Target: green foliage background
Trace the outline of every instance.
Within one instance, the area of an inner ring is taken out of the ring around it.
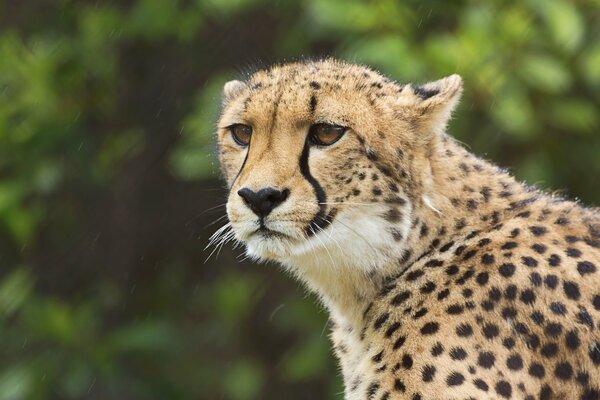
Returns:
[[[0,344],[0,399],[288,399],[341,398],[341,384],[329,349],[325,312],[293,281],[272,265],[258,266],[238,261],[243,252],[226,248],[205,263],[207,238],[223,221],[225,197],[213,152],[212,134],[222,83],[257,66],[304,56],[330,55],[371,65],[399,81],[426,81],[457,72],[465,78],[465,95],[449,131],[475,152],[513,169],[518,177],[547,188],[559,189],[590,204],[600,204],[600,0],[453,1],[339,0],[250,0],[6,1],[0,2]]]

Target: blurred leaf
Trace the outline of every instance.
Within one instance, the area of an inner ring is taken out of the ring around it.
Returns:
[[[599,87],[600,85],[600,43],[594,43],[585,51],[582,57],[582,65],[583,73],[585,77],[589,84]]]
[[[143,321],[134,323],[120,328],[111,335],[110,342],[119,352],[150,352],[154,353],[158,351],[162,352],[179,345],[176,336],[166,321],[154,320],[150,321]]]
[[[581,133],[594,133],[599,124],[599,118],[597,108],[590,103],[575,99],[560,99],[553,102],[552,107],[548,113],[549,120],[557,127],[568,132]]]
[[[247,400],[257,398],[257,395],[260,391],[265,379],[265,374],[262,367],[259,363],[249,360],[238,360],[226,374],[224,378],[225,383],[223,386],[231,398],[235,400]]]
[[[548,0],[543,2],[543,6],[540,7],[552,34],[553,38],[560,47],[571,53],[577,49],[580,45],[584,34],[584,24],[577,8],[574,3],[567,1]]]
[[[554,58],[546,55],[535,54],[524,55],[519,71],[522,81],[531,86],[548,93],[558,93],[567,89],[571,83],[571,77],[561,62]]]
[[[328,346],[327,342],[320,340],[319,336],[313,335],[310,338],[300,345],[297,346],[286,355],[281,373],[286,380],[293,381],[305,381],[315,377],[324,372],[325,367],[328,366]]]
[[[27,399],[32,391],[33,382],[32,381],[32,377],[29,369],[24,365],[18,365],[4,371],[0,376],[0,399],[13,400]]]
[[[20,268],[13,271],[0,282],[0,316],[5,317],[17,311],[29,295],[33,287],[32,277],[28,271],[23,268]]]

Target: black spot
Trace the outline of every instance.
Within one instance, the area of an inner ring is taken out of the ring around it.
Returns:
[[[545,319],[544,315],[540,312],[539,311],[535,311],[531,313],[531,318],[537,325],[541,325],[544,323]]]
[[[309,84],[312,88],[317,90],[321,88],[321,86],[318,82],[314,81],[311,81]]]
[[[558,283],[558,278],[556,275],[550,274],[551,275],[547,275],[544,279],[544,282],[547,287],[551,289],[555,289],[557,287]]]
[[[537,260],[532,257],[526,256],[520,258],[523,264],[529,267],[537,267],[538,263]]]
[[[383,324],[387,321],[389,317],[389,313],[384,313],[376,319],[373,326],[375,330],[379,330]]]
[[[459,270],[458,266],[454,265],[451,265],[447,267],[445,271],[446,273],[447,274],[451,276],[452,275],[454,275],[459,272]]]
[[[562,325],[558,323],[554,322],[550,323],[548,323],[548,324],[545,328],[545,334],[551,337],[555,337],[559,336],[562,332]]]
[[[439,342],[438,342],[432,347],[431,352],[431,354],[435,357],[443,353],[444,349],[443,345]]]
[[[510,242],[506,242],[501,248],[501,249],[506,250],[510,250],[515,248],[519,245],[516,242],[512,241]]]
[[[472,249],[464,254],[463,259],[464,260],[468,260],[474,256],[477,252],[477,250],[476,249]]]
[[[498,326],[492,323],[488,323],[484,325],[483,330],[482,330],[485,337],[490,340],[498,336],[499,332],[499,330]]]
[[[588,388],[582,394],[580,398],[580,400],[600,400],[600,391],[596,389]]]
[[[436,322],[427,322],[421,329],[421,334],[425,335],[429,335],[434,334],[439,330],[439,324]]]
[[[504,307],[502,311],[502,317],[506,319],[511,319],[515,317],[516,317],[517,313],[516,309],[512,307]]]
[[[424,294],[428,294],[433,292],[436,288],[436,286],[433,282],[429,281],[428,281],[420,288],[420,292]]]
[[[397,306],[401,304],[409,298],[411,294],[407,291],[404,291],[394,296],[391,301],[390,304],[394,306]]]
[[[376,363],[378,363],[382,360],[384,351],[383,350],[381,351],[372,357],[372,361]]]
[[[509,300],[514,300],[516,297],[517,292],[517,288],[516,285],[512,284],[506,287],[504,294],[505,298]]]
[[[540,254],[542,254],[546,252],[547,248],[546,246],[542,244],[537,243],[531,246],[534,251]]]
[[[491,352],[480,352],[478,358],[478,362],[477,360],[478,365],[484,368],[489,369],[494,365],[495,361],[495,357],[493,353]]]
[[[487,392],[489,388],[489,387],[486,382],[480,379],[477,379],[473,381],[474,385],[479,389],[485,392]]]
[[[596,272],[596,266],[592,263],[588,261],[580,261],[582,262],[578,262],[577,267],[578,272],[583,276],[587,274],[590,274]]]
[[[592,303],[595,309],[599,311],[600,311],[600,295],[595,295],[593,298]]]
[[[446,288],[438,293],[437,298],[438,300],[442,300],[446,298],[449,294],[450,292],[448,288]]]
[[[425,382],[431,382],[433,379],[435,375],[436,369],[433,365],[427,365],[423,368],[422,373],[422,380]]]
[[[578,383],[582,386],[588,386],[589,382],[589,375],[587,372],[581,371],[582,372],[578,372],[575,378]]]
[[[419,270],[412,271],[406,275],[406,280],[409,281],[413,281],[424,275],[424,271],[419,269]]]
[[[531,376],[541,379],[545,376],[545,370],[542,364],[534,362],[530,366],[528,372]]]
[[[448,251],[454,244],[454,242],[450,242],[448,243],[447,243],[441,247],[440,247],[439,251],[442,253]]]
[[[502,380],[496,383],[495,389],[498,394],[499,395],[505,398],[510,398],[512,394],[512,390],[511,385],[506,381]]]
[[[545,357],[549,358],[553,357],[557,354],[558,350],[558,347],[556,343],[552,342],[545,344],[540,350],[541,354]]]
[[[484,254],[481,259],[481,260],[484,265],[488,265],[493,264],[495,259],[493,255],[491,254]]]
[[[420,318],[427,314],[428,311],[427,308],[421,308],[413,315],[413,319],[415,319],[415,320]]]
[[[478,245],[481,247],[485,246],[491,242],[491,239],[487,238],[482,238],[484,239],[479,240]]]
[[[563,289],[565,293],[565,294],[569,299],[576,300],[577,300],[581,297],[579,287],[575,282],[571,281],[564,281],[563,284]]]
[[[460,337],[468,337],[472,335],[473,331],[471,325],[466,323],[462,323],[457,326],[456,330],[456,334]]]
[[[488,282],[489,278],[489,274],[486,272],[482,272],[478,274],[476,280],[479,285],[484,285]]]
[[[544,235],[547,231],[545,227],[539,226],[534,226],[529,228],[530,231],[533,235],[538,236]]]
[[[519,370],[523,368],[523,361],[520,355],[516,354],[512,354],[507,360],[507,367],[512,370]]]
[[[448,375],[446,382],[448,386],[457,386],[461,385],[464,381],[465,379],[463,375],[458,372],[453,372]]]
[[[561,259],[557,254],[553,254],[548,258],[548,262],[550,266],[555,267],[559,265],[560,265]]]
[[[368,386],[366,394],[368,399],[373,399],[374,396],[378,390],[380,386],[379,383],[375,382],[373,382]]]
[[[502,276],[507,278],[512,276],[515,272],[515,268],[514,264],[510,263],[506,263],[504,264],[503,264],[499,267],[499,271]]]
[[[511,337],[508,337],[503,340],[503,346],[509,350],[513,348],[515,344],[515,340]]]
[[[588,353],[590,358],[595,365],[600,365],[600,342],[593,342],[590,346],[590,348]]]
[[[532,304],[535,302],[536,298],[534,292],[530,289],[526,289],[522,291],[520,298],[521,301],[526,304]]]
[[[501,296],[502,295],[500,291],[497,287],[493,287],[488,293],[488,296],[490,300],[496,302],[500,300]]]
[[[566,251],[567,256],[571,257],[572,258],[576,258],[580,257],[582,253],[581,252],[579,249],[573,248],[568,248]]]
[[[576,350],[580,345],[580,340],[577,334],[577,331],[573,329],[568,332],[565,337],[565,343],[568,348],[572,350]]]
[[[449,353],[450,357],[454,360],[462,360],[466,358],[467,354],[465,350],[463,348],[459,347],[454,347],[456,348],[452,348]]]
[[[411,368],[413,364],[413,360],[411,356],[409,354],[405,354],[402,359],[402,365],[405,369],[409,369]]]
[[[540,400],[551,400],[553,395],[553,391],[552,390],[548,385],[543,385],[545,386],[542,386],[539,397]]]
[[[453,315],[457,315],[463,313],[464,309],[462,305],[458,304],[454,304],[450,306],[449,306],[446,311],[449,314]]]
[[[464,250],[465,250],[466,246],[462,245],[458,246],[455,250],[455,255],[459,256],[460,255],[461,255]]]
[[[393,349],[396,350],[402,346],[405,342],[406,341],[406,337],[405,336],[401,336],[394,342]]]
[[[556,365],[555,370],[554,372],[556,377],[562,380],[567,381],[565,380],[570,380],[573,374],[573,370],[571,364],[567,362],[561,362]]]
[[[566,312],[567,311],[565,305],[559,302],[552,302],[550,305],[550,310],[555,314],[560,315],[564,315]]]
[[[532,272],[530,275],[530,281],[532,284],[534,286],[538,287],[542,285],[542,278],[540,274],[536,272]]]
[[[393,323],[393,324],[389,326],[385,333],[385,335],[388,339],[389,338],[400,328],[401,324],[402,323],[396,322]]]
[[[401,380],[397,379],[395,379],[394,386],[394,390],[400,392],[405,392],[406,390],[406,388],[404,384]]]

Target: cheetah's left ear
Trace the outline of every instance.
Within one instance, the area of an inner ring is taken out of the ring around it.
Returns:
[[[409,85],[410,93],[407,94],[407,100],[412,104],[414,122],[420,137],[426,142],[434,135],[444,132],[451,115],[460,99],[462,91],[462,78],[458,75],[454,74],[445,78],[418,86]]]
[[[231,100],[237,96],[246,88],[246,84],[244,82],[237,80],[228,81],[224,86],[222,98],[223,105],[227,105]]]

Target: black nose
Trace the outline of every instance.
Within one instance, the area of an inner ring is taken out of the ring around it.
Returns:
[[[237,193],[242,197],[244,201],[255,214],[260,217],[265,217],[276,207],[284,201],[285,201],[289,194],[289,190],[285,189],[281,191],[274,188],[264,188],[256,192],[252,191],[251,189],[245,188],[240,189]]]

